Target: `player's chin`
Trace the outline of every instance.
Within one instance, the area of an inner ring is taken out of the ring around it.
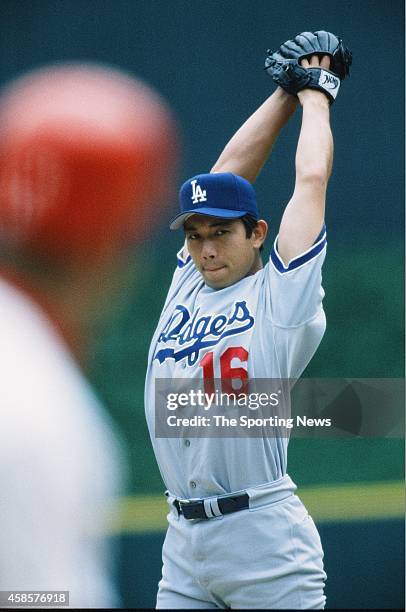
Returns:
[[[216,289],[222,289],[227,287],[231,285],[235,282],[227,266],[224,266],[214,270],[203,270],[202,273],[206,283],[210,287]]]

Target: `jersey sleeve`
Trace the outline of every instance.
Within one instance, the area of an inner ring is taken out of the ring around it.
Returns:
[[[278,236],[273,245],[268,266],[269,298],[268,303],[269,315],[275,325],[282,327],[293,327],[305,324],[317,315],[321,309],[324,295],[321,272],[326,253],[326,231],[324,225],[322,230],[312,247],[300,255],[291,260],[288,265],[284,264],[278,252]]]
[[[279,364],[279,370],[282,377],[287,378],[298,378],[302,373],[312,358],[323,337],[326,326],[326,321],[322,303],[324,295],[321,272],[326,252],[326,232],[324,226],[322,231],[310,249],[293,259],[285,266],[279,254],[276,239],[271,252],[267,279],[268,287],[265,309],[272,323],[274,341]]]

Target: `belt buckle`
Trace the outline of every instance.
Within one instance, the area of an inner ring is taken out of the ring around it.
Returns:
[[[189,519],[198,518],[200,519],[205,518],[211,518],[207,514],[205,510],[205,505],[203,499],[193,499],[189,500],[179,500],[179,507],[181,512],[185,518]],[[191,513],[189,511],[185,515],[185,511],[190,508],[191,508],[192,515],[188,516],[186,515]],[[199,512],[201,509],[201,513]]]
[[[180,512],[183,513],[182,506],[183,505],[191,504],[192,502],[191,500],[185,499],[177,499],[177,501],[179,505]]]

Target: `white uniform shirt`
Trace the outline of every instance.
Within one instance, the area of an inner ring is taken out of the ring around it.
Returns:
[[[230,287],[218,290],[208,287],[184,247],[178,255],[178,263],[160,319],[150,347],[145,392],[146,416],[154,450],[163,480],[171,494],[184,499],[208,497],[237,491],[281,478],[286,473],[288,439],[283,437],[261,438],[225,438],[206,437],[190,438],[155,438],[155,379],[188,378],[203,378],[201,360],[207,352],[213,351],[214,378],[222,378],[219,369],[220,358],[229,347],[235,347],[240,358],[234,360],[232,367],[242,366],[247,370],[249,379],[296,378],[300,376],[315,352],[325,332],[325,318],[322,306],[321,268],[325,257],[326,245],[325,227],[314,244],[308,251],[293,259],[286,268],[278,254],[276,239],[268,264],[255,274],[244,278]]]
[[[29,297],[4,280],[0,278],[0,371],[1,375],[0,398],[0,590],[30,591],[47,590],[70,590],[70,606],[98,608],[120,605],[109,570],[111,559],[103,534],[106,507],[120,491],[120,481],[123,475],[121,451],[108,416],[97,400],[50,321]]]

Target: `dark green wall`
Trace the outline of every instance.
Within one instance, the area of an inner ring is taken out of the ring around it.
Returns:
[[[403,2],[399,0],[333,0],[327,3],[322,0],[297,0],[283,7],[274,0],[24,0],[1,0],[0,83],[22,71],[49,61],[72,59],[87,59],[108,62],[133,71],[157,87],[170,101],[181,125],[184,137],[184,162],[180,173],[182,179],[191,174],[209,169],[227,139],[245,118],[273,88],[272,82],[262,69],[266,49],[305,29],[329,29],[341,35],[355,55],[350,78],[344,83],[333,112],[336,153],[334,174],[329,187],[329,208],[327,219],[335,254],[345,242],[353,248],[361,238],[374,238],[376,249],[381,250],[402,236],[403,202]],[[272,162],[259,180],[257,187],[263,213],[276,221],[292,189],[294,149],[298,127],[298,116],[285,130],[275,150]]]

